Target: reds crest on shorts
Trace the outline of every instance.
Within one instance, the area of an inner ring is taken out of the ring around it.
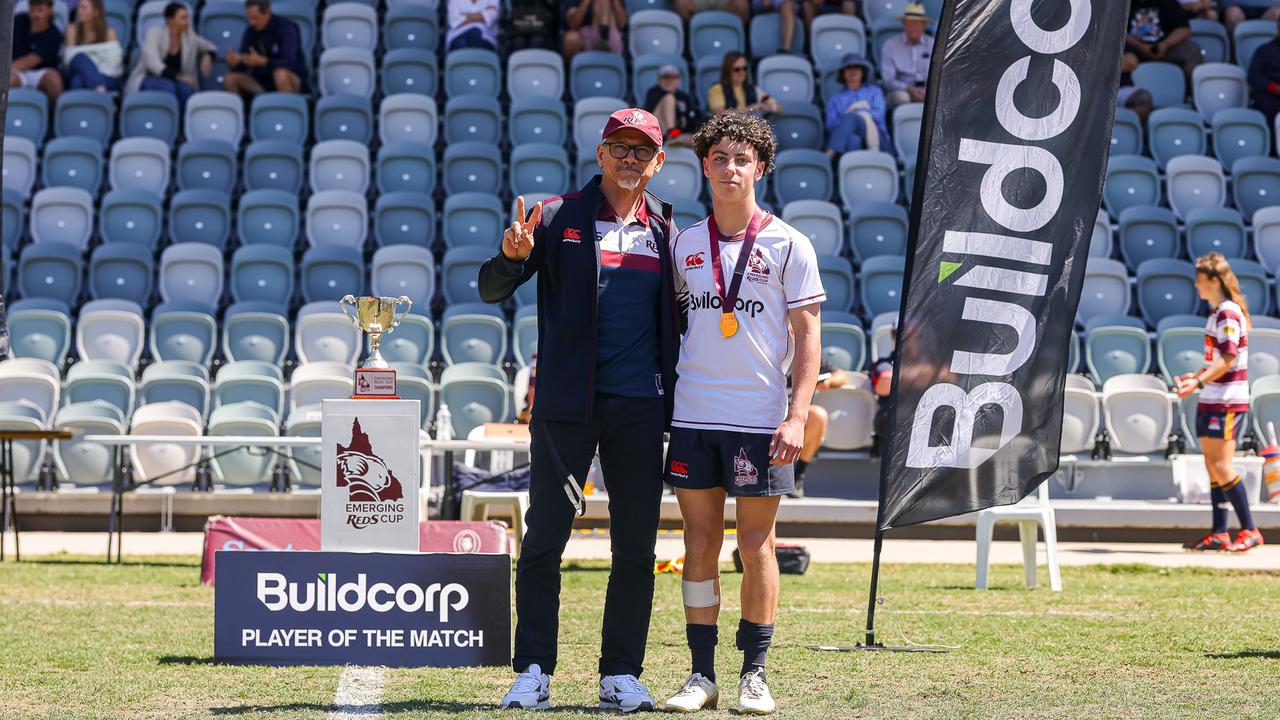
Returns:
[[[734,461],[735,483],[739,487],[756,484],[758,480],[758,472],[755,466],[751,462],[744,448],[740,447],[739,452]]]

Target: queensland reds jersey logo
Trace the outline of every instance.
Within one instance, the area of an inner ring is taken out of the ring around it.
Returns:
[[[702,267],[705,263],[704,257],[705,253],[704,251],[699,251],[699,252],[687,255],[685,259],[685,268],[688,269]]]
[[[755,248],[748,261],[748,268],[747,279],[757,283],[767,283],[769,278],[770,272],[760,248]]]
[[[645,124],[645,115],[639,111],[635,111],[622,120],[624,122],[631,125],[641,125]]]
[[[359,418],[354,418],[352,429],[352,438],[348,446],[337,445],[337,486],[348,488],[348,503],[374,503],[398,501],[404,499],[403,487],[384,460],[373,451],[369,437],[361,428]],[[370,525],[362,515],[352,513],[347,522],[357,529]]]
[[[758,480],[758,471],[747,455],[744,448],[740,447],[739,454],[734,458],[735,485],[739,487],[756,484]]]

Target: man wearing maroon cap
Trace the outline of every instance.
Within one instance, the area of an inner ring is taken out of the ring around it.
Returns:
[[[517,622],[513,668],[519,674],[502,702],[503,708],[546,709],[549,705],[549,677],[556,669],[561,558],[577,511],[582,513],[581,483],[598,451],[609,501],[612,565],[605,599],[600,661],[600,707],[627,712],[654,708],[654,700],[640,680],[652,605],[654,551],[662,490],[663,433],[670,423],[680,329],[668,241],[675,235],[671,207],[644,190],[663,163],[662,133],[653,114],[634,108],[615,112],[605,125],[596,153],[601,172],[579,190],[535,205],[527,216],[523,197],[517,199],[517,215],[504,233],[499,252],[479,269],[480,297],[491,304],[506,301],[520,285],[538,274],[538,393],[532,416],[530,503],[516,575]]]

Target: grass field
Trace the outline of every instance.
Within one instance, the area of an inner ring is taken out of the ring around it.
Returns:
[[[878,613],[884,642],[925,642],[959,646],[947,654],[856,655],[810,652],[805,644],[860,639],[868,569],[866,565],[817,565],[804,577],[784,577],[778,632],[769,660],[771,686],[779,700],[779,717],[830,720],[846,718],[1280,718],[1280,578],[1275,574],[1121,567],[1064,568],[1064,594],[1022,588],[1020,567],[993,568],[993,591],[975,593],[971,566],[888,566],[883,573],[886,603]],[[330,710],[341,668],[222,667],[212,663],[213,590],[199,585],[196,557],[148,558],[109,568],[90,558],[58,557],[32,562],[0,564],[0,718],[324,718]],[[569,567],[565,575],[560,669],[552,684],[553,718],[594,717],[600,602],[607,573],[601,563]],[[508,670],[387,670],[381,712],[393,718],[513,717],[491,709],[510,681]],[[688,671],[677,576],[659,576],[646,680],[658,698],[676,689]],[[723,679],[732,677],[739,661],[733,643],[737,606],[732,600],[725,605],[718,665]],[[740,577],[724,568],[725,597],[735,598]],[[730,717],[724,709],[701,717]]]

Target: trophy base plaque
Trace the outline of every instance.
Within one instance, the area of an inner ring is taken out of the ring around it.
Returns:
[[[396,370],[389,368],[358,368],[355,372],[354,392],[351,399],[399,399],[396,384]]]

